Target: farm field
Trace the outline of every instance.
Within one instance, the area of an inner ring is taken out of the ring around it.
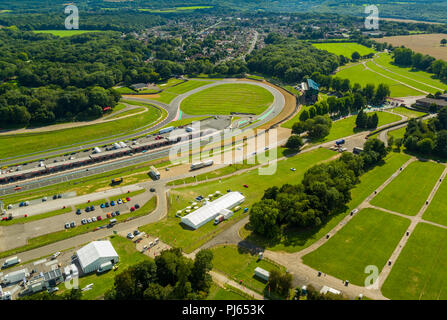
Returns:
[[[317,48],[321,50],[325,50],[331,53],[338,55],[342,55],[350,59],[354,52],[358,52],[362,57],[371,53],[375,53],[376,51],[372,49],[357,43],[349,43],[341,42],[339,43],[313,43],[312,45]]]
[[[424,115],[428,113],[426,113],[414,110],[412,110],[402,107],[398,107],[390,110],[392,112],[400,114],[409,118],[416,118]]]
[[[375,84],[376,86],[381,83],[388,84],[390,88],[391,92],[391,97],[419,96],[424,94],[419,91],[410,88],[393,80],[384,77],[376,73],[366,69],[362,64],[359,64],[339,71],[336,75],[341,78],[346,78],[350,80],[351,84],[358,83],[363,86],[369,83]]]
[[[0,136],[0,157],[5,158],[33,153],[44,152],[45,150],[56,149],[64,147],[83,143],[100,138],[104,139],[110,136],[121,135],[151,124],[160,118],[162,114],[160,110],[154,107],[148,106],[149,111],[133,116],[115,120],[112,122],[101,123],[66,129],[39,133],[22,134],[8,135]],[[15,148],[10,148],[13,144]]]
[[[67,37],[82,34],[86,33],[99,32],[103,32],[105,31],[97,30],[35,30],[32,32],[39,33],[45,33],[50,34],[61,37]]]
[[[447,184],[445,179],[441,184],[434,197],[426,210],[423,215],[423,219],[437,223],[447,226],[447,201],[446,203],[447,195]]]
[[[213,262],[213,269],[225,273],[228,277],[232,278],[238,282],[242,279],[242,285],[252,289],[260,293],[263,293],[267,282],[254,276],[254,268],[259,267],[269,271],[276,269],[277,270],[285,271],[284,267],[272,263],[266,259],[258,260],[258,254],[252,254],[248,251],[240,247],[233,245],[226,245],[224,246],[218,246],[211,249],[214,255]]]
[[[394,65],[391,54],[381,53],[374,58],[375,63],[389,70],[402,76],[406,77],[406,81],[409,78],[414,80],[436,88],[442,91],[447,90],[447,84],[435,78],[434,75],[427,72],[415,70],[410,67],[407,68]]]
[[[447,293],[444,286],[447,281],[447,252],[445,244],[447,237],[447,230],[438,227],[423,223],[419,223],[409,238],[387,279],[381,289],[382,293],[387,297],[391,299],[432,300],[447,300]]]
[[[260,114],[266,110],[273,102],[273,95],[265,89],[255,85],[247,84],[222,84],[204,90],[194,94],[185,99],[181,104],[181,110],[185,113],[190,115],[227,114],[231,112],[239,112]]]
[[[378,38],[377,42],[383,43],[386,42],[396,47],[402,46],[402,45],[413,50],[413,51],[432,56],[438,59],[442,59],[447,61],[447,47],[441,47],[440,42],[444,37],[445,39],[445,34],[416,34],[412,35],[402,36],[397,36]]]
[[[394,180],[371,201],[373,205],[400,213],[412,216],[416,215],[421,209],[444,169],[443,165],[431,162],[425,162],[415,161],[407,166]]]
[[[350,222],[332,237],[321,247],[303,257],[303,262],[315,269],[334,276],[340,279],[347,280],[351,283],[362,286],[367,275],[364,272],[366,266],[371,265],[375,265],[381,270],[399,242],[410,223],[410,220],[377,210],[368,208],[362,210],[355,215]]]
[[[185,227],[180,224],[180,218],[174,217],[177,211],[183,209],[187,206],[199,195],[207,195],[216,191],[224,192],[228,189],[242,192],[246,199],[241,208],[248,207],[262,198],[264,190],[271,186],[275,185],[279,186],[287,182],[291,183],[295,183],[301,180],[306,170],[319,162],[327,160],[337,154],[335,152],[325,149],[320,149],[313,151],[304,153],[278,162],[277,172],[271,176],[265,176],[259,175],[258,169],[251,170],[247,172],[224,179],[198,184],[198,185],[175,189],[170,189],[168,201],[170,205],[167,219],[156,223],[144,226],[141,230],[158,237],[171,246],[180,247],[186,252],[190,252],[199,247],[213,236],[222,231],[225,226],[233,222],[244,215],[241,210],[235,213],[233,217],[229,220],[221,223],[215,226],[211,221],[198,229],[193,231]],[[291,174],[290,167],[295,167],[296,171]],[[243,187],[244,183],[248,185],[248,189]]]
[[[386,158],[384,164],[376,167],[360,177],[360,183],[351,190],[351,200],[347,205],[347,210],[333,216],[324,224],[320,227],[316,228],[302,230],[286,230],[286,236],[278,242],[271,242],[267,241],[263,238],[256,235],[251,232],[248,225],[240,229],[239,232],[243,238],[248,240],[261,246],[268,247],[269,250],[276,251],[297,252],[308,247],[316,241],[324,236],[332,229],[351,211],[363,202],[365,198],[388,179],[392,174],[398,170],[400,166],[410,158],[407,154],[391,153]]]

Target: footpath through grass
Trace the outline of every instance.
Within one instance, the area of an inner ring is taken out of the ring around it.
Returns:
[[[425,162],[415,161],[407,166],[394,180],[371,201],[373,205],[400,213],[412,216],[416,215],[425,203],[436,182],[440,177],[445,167],[440,164],[432,162]]]
[[[251,253],[246,249],[233,245],[223,245],[211,249],[214,255],[213,262],[213,268],[217,271],[225,274],[230,278],[238,282],[242,279],[242,285],[247,287],[262,294],[266,291],[266,281],[254,276],[254,271],[256,266],[268,271],[276,270],[285,271],[285,268],[266,259],[258,260],[258,255],[255,253]]]
[[[410,220],[377,210],[368,208],[362,210],[355,215],[350,222],[332,237],[321,247],[303,257],[303,262],[315,269],[334,276],[343,280],[349,280],[350,283],[363,286],[365,279],[369,274],[365,274],[365,268],[369,265],[377,266],[380,272],[389,258],[410,224]]]
[[[434,197],[426,210],[423,215],[423,219],[437,223],[447,226],[447,184],[445,178],[441,184]]]
[[[392,112],[400,114],[409,118],[416,118],[424,115],[428,113],[426,113],[414,110],[412,110],[403,107],[399,107],[391,109]]]
[[[212,283],[210,290],[210,291],[206,300],[251,300],[252,298],[248,296],[239,290],[231,286],[227,285],[223,288],[220,287],[214,283]]]
[[[377,166],[360,177],[360,183],[351,190],[351,200],[347,205],[347,209],[341,213],[333,215],[330,219],[318,227],[307,229],[291,229],[285,230],[283,238],[275,242],[270,241],[253,233],[248,224],[239,231],[241,236],[246,240],[273,251],[297,252],[308,247],[319,239],[323,237],[331,230],[351,211],[363,202],[365,198],[369,195],[382,184],[410,158],[408,155],[397,153],[392,153],[387,156],[383,165]]]
[[[382,293],[387,297],[394,300],[447,300],[447,292],[445,288],[447,281],[447,249],[445,245],[447,238],[447,230],[423,223],[419,223],[414,230],[391,271],[387,279],[381,289]]]

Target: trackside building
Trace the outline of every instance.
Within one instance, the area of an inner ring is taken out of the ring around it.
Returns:
[[[214,219],[219,215],[239,205],[245,201],[245,197],[239,192],[230,192],[217,199],[204,205],[193,212],[181,218],[181,222],[190,227],[194,229],[197,229],[205,224],[210,221]]]
[[[118,254],[113,247],[110,241],[94,241],[78,250],[76,254],[80,265],[82,270],[85,274],[96,271],[100,268],[102,264],[109,262],[113,264],[117,263],[119,260]]]

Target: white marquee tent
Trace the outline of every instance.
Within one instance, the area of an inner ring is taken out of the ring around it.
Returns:
[[[118,262],[119,258],[117,253],[113,247],[110,241],[93,241],[76,252],[81,267],[84,273],[89,273],[97,270],[103,263],[111,261],[114,264]]]

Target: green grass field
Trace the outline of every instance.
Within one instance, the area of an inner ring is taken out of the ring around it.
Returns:
[[[227,285],[225,289],[220,287],[216,284],[212,283],[210,290],[210,291],[206,300],[247,300],[249,299],[245,295],[235,288],[228,285]]]
[[[426,210],[423,215],[423,219],[441,224],[447,226],[447,184],[445,179],[441,184],[434,197]]]
[[[321,247],[303,257],[303,262],[315,269],[334,276],[343,280],[349,280],[350,283],[363,286],[365,279],[369,274],[364,273],[365,267],[369,265],[375,265],[381,270],[384,266],[402,237],[410,223],[410,220],[377,210],[367,208],[362,210],[354,216],[350,222],[332,237]]]
[[[255,85],[245,84],[223,84],[217,86],[211,87],[190,96],[181,103],[181,110],[187,114],[192,115],[206,115],[229,114],[232,112],[239,112],[260,114],[266,110],[273,102],[273,96],[270,92],[263,88]]]
[[[346,43],[340,42],[342,43],[313,43],[312,45],[317,48],[321,50],[325,50],[331,53],[338,55],[342,55],[350,59],[354,52],[358,52],[362,56],[368,55],[368,54],[377,52],[373,49],[356,43]]]
[[[355,125],[356,116],[351,116],[344,119],[333,122],[329,135],[324,138],[321,142],[332,141],[340,138],[350,136],[360,131],[355,131],[356,123]],[[387,112],[377,112],[379,119],[378,127],[387,124],[401,120],[401,117]],[[373,113],[368,113],[369,115]]]
[[[34,153],[44,152],[45,150],[58,149],[68,146],[80,144],[95,139],[102,138],[104,139],[111,136],[129,133],[144,126],[146,126],[156,121],[162,116],[162,112],[158,109],[154,107],[148,107],[149,111],[140,114],[122,119],[118,119],[112,122],[101,123],[67,129],[39,133],[7,135],[0,136],[0,158],[5,158]]]
[[[421,162],[417,161],[410,164],[383,190],[371,201],[373,205],[397,212],[404,214],[413,216],[417,214],[422,207],[440,176],[444,168],[443,165],[431,162]]]
[[[167,9],[144,9],[146,8],[139,9],[137,10],[144,11],[145,11],[153,13],[172,13],[185,12],[198,10],[205,9],[209,9],[214,7],[212,6],[181,6],[183,7],[178,7]]]
[[[392,111],[392,112],[400,114],[409,118],[416,118],[424,115],[428,113],[426,113],[414,110],[412,110],[402,107],[399,107],[389,110]]]
[[[387,135],[388,137],[393,136],[395,140],[404,137],[406,131],[406,127],[404,127],[397,129],[388,131]]]
[[[254,276],[254,270],[257,266],[271,272],[273,269],[285,271],[284,267],[276,265],[265,259],[258,261],[258,257],[257,254],[252,254],[248,251],[240,247],[233,245],[226,245],[224,246],[218,246],[211,249],[214,255],[213,264],[213,268],[225,274],[231,278],[239,282],[241,279],[243,285],[260,293],[263,293],[266,286],[266,282]]]
[[[144,107],[139,107],[141,108],[136,108],[128,110],[112,116],[109,118],[108,119],[108,120],[117,119],[127,116],[142,112],[143,111],[148,110]]]
[[[86,33],[99,32],[104,32],[100,30],[35,30],[32,32],[39,33],[45,33],[50,34],[61,37],[67,37],[82,34]]]
[[[396,300],[447,300],[447,292],[445,288],[447,281],[447,252],[445,244],[447,240],[447,230],[423,223],[419,223],[414,230],[391,271],[391,272],[381,289],[382,293],[388,298]]]
[[[249,230],[249,226],[242,227],[239,234],[245,239],[247,239],[251,242],[274,251],[297,252],[313,244],[314,242],[323,237],[332,229],[352,210],[362,203],[362,201],[389,178],[392,174],[398,170],[400,166],[410,158],[407,154],[391,153],[386,158],[384,164],[376,167],[360,177],[360,183],[351,190],[351,200],[347,205],[347,210],[339,214],[332,216],[326,223],[319,227],[310,229],[298,230],[286,230],[283,239],[279,242],[270,242],[263,238],[256,235]]]
[[[164,90],[167,92],[179,95],[190,91],[203,86],[213,83],[213,81],[191,80],[189,80],[185,82],[180,84],[171,86]]]
[[[262,197],[264,190],[273,185],[279,186],[285,183],[296,183],[301,180],[306,170],[321,161],[326,160],[337,154],[335,152],[325,149],[320,149],[304,153],[279,162],[275,175],[264,176],[260,175],[257,169],[251,170],[247,172],[227,178],[223,179],[177,189],[172,189],[169,193],[169,210],[167,219],[143,227],[142,230],[151,235],[157,236],[169,245],[183,248],[184,251],[191,252],[223,230],[236,220],[246,215],[241,213],[243,210],[238,211],[230,220],[223,222],[215,226],[211,221],[198,229],[193,231],[183,227],[180,223],[180,218],[175,217],[177,210],[183,209],[191,203],[198,195],[207,195],[218,190],[224,192],[228,189],[242,192],[247,199],[240,207],[250,207],[254,202],[259,201]],[[290,171],[290,167],[296,167],[295,173]],[[247,183],[248,189],[242,186]]]
[[[393,64],[392,60],[393,60],[390,54],[380,53],[381,54],[374,59],[377,64],[391,71],[399,74],[406,77],[406,78],[410,78],[434,87],[441,89],[443,89],[439,91],[447,90],[447,85],[434,77],[434,75],[423,71],[417,71],[410,68],[404,68]]]
[[[390,88],[391,92],[391,97],[419,96],[424,94],[421,92],[410,88],[393,80],[383,77],[378,74],[366,69],[362,64],[359,64],[339,71],[336,75],[341,78],[345,78],[350,79],[351,84],[358,83],[363,86],[369,83],[375,84],[376,86],[381,83],[388,84]]]

